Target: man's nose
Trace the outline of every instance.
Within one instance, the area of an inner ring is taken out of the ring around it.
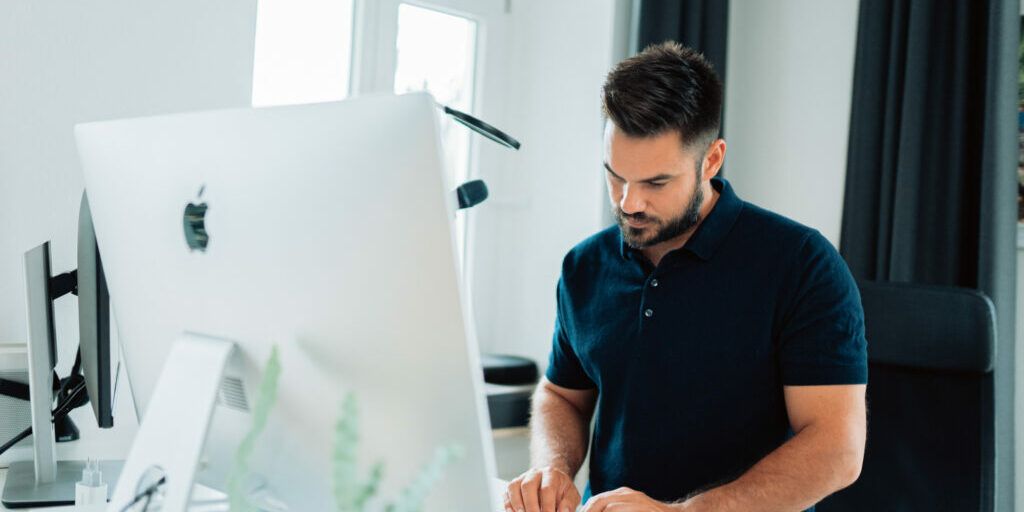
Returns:
[[[644,210],[645,200],[636,188],[627,184],[623,186],[623,191],[619,206],[623,213],[629,214],[633,214],[641,212]]]

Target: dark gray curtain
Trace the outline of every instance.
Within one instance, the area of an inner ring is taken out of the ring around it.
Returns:
[[[1017,54],[1020,7],[1019,0],[861,0],[853,91],[846,186],[840,250],[857,279],[968,287],[983,291],[996,304],[997,336],[995,375],[995,510],[1013,511],[1015,250],[1017,131]]]
[[[728,18],[729,0],[640,0],[638,27],[638,51],[649,45],[673,40],[701,52],[709,60],[724,83],[725,79]]]
[[[701,53],[708,59],[724,84],[726,83],[726,67],[729,0],[635,0],[640,2],[639,17],[637,28],[637,49],[641,50],[651,44],[656,44],[669,40],[676,41]],[[724,132],[724,104],[719,137]],[[726,175],[724,166],[719,172],[720,177]]]

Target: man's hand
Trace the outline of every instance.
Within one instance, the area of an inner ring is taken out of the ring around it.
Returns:
[[[510,482],[506,492],[504,504],[506,512],[574,512],[581,501],[581,497],[570,476],[561,470],[548,466],[547,467],[532,469]]]
[[[582,512],[674,512],[680,510],[672,505],[656,501],[641,492],[633,490],[627,487],[620,488],[593,496],[585,505]]]

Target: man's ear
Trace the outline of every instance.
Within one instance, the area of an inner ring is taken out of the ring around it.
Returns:
[[[724,139],[716,139],[710,146],[702,161],[703,180],[709,180],[717,175],[723,163],[726,150],[726,144]]]

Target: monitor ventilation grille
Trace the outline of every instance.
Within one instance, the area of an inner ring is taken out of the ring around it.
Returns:
[[[241,379],[234,377],[229,377],[225,376],[222,380],[218,397],[218,404],[244,412],[249,412],[249,406],[246,398],[244,385]]]

